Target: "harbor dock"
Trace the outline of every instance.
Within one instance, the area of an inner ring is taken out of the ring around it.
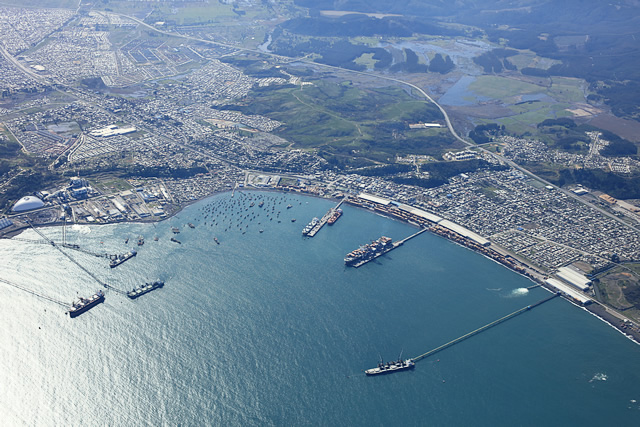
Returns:
[[[397,242],[393,242],[389,248],[383,251],[377,253],[371,257],[361,260],[351,265],[356,268],[364,265],[373,260],[403,245],[407,241],[423,233],[429,229],[427,228],[422,228],[417,232]]]
[[[343,199],[334,207],[327,211],[323,217],[319,221],[306,235],[308,237],[314,237],[333,215],[336,210],[340,208],[345,199]]]

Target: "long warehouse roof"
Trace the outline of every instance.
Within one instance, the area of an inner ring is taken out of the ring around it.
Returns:
[[[402,210],[430,221],[436,223],[440,222],[443,218],[434,214],[428,212],[405,204],[400,204],[399,207]]]
[[[359,198],[370,201],[376,203],[381,204],[386,206],[386,205],[390,204],[390,200],[386,199],[380,197],[365,193],[360,193],[358,196]]]
[[[566,267],[560,267],[557,272],[556,275],[565,281],[571,284],[584,291],[588,289],[591,281],[581,274],[574,270],[570,268]]]
[[[482,245],[486,245],[490,243],[489,240],[477,234],[470,230],[449,220],[444,219],[437,224],[451,230],[461,235],[473,240],[478,243]]]
[[[592,301],[592,299],[584,295],[576,290],[570,286],[565,284],[559,280],[553,278],[549,278],[545,280],[548,284],[557,289],[568,296],[584,305],[585,305]]]

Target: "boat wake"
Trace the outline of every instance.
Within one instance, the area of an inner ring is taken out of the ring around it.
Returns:
[[[530,291],[526,288],[517,288],[510,292],[506,297],[509,298],[515,298],[527,295],[529,292]]]

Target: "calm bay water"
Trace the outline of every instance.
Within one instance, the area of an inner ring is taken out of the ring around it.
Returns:
[[[537,426],[542,425],[637,425],[640,420],[640,347],[591,315],[559,298],[419,362],[414,370],[370,379],[361,373],[379,360],[415,356],[549,295],[544,289],[521,291],[531,282],[495,263],[427,232],[382,258],[359,269],[346,269],[341,259],[347,252],[383,234],[398,240],[415,232],[414,227],[347,206],[343,217],[332,227],[324,227],[314,239],[302,239],[300,229],[313,217],[325,214],[332,202],[295,195],[244,192],[218,195],[186,208],[178,216],[157,224],[124,224],[104,226],[74,226],[68,230],[67,240],[93,252],[124,253],[144,234],[146,242],[136,257],[111,270],[106,259],[70,250],[70,254],[99,278],[124,291],[159,277],[167,285],[134,301],[108,290],[106,302],[71,320],[63,307],[0,283],[0,413],[4,424],[85,425],[431,425]],[[71,302],[75,295],[89,296],[99,285],[50,245],[1,240],[0,245],[0,277],[58,300]],[[61,228],[42,229],[53,240],[61,240]],[[180,227],[179,244],[170,241],[172,226]],[[30,230],[19,237],[38,239]]]

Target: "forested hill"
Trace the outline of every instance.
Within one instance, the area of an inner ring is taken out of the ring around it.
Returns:
[[[532,50],[541,56],[556,59],[563,62],[548,70],[526,69],[522,73],[541,76],[551,75],[583,78],[592,84],[592,88],[610,106],[616,115],[640,120],[640,109],[637,101],[640,97],[640,6],[640,0],[614,0],[610,1],[592,0],[514,0],[460,0],[456,1],[432,0],[294,0],[297,5],[309,8],[310,18],[304,23],[313,29],[312,20],[319,26],[325,18],[320,16],[321,10],[334,10],[373,13],[400,14],[405,23],[417,18],[429,23],[428,31],[421,32],[418,26],[413,27],[416,33],[438,34],[437,30],[453,22],[465,24],[482,29],[492,41],[508,40],[509,47]],[[335,33],[341,32],[335,26],[341,24],[336,19],[331,30]],[[351,25],[351,31],[358,27]],[[342,25],[350,25],[345,21]]]

